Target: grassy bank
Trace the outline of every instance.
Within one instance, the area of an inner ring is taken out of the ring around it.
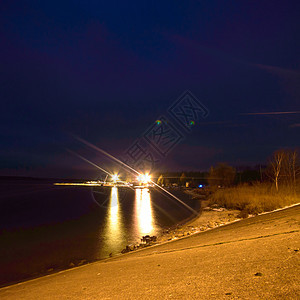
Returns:
[[[219,189],[212,193],[209,199],[211,204],[217,204],[224,207],[228,209],[237,209],[242,211],[245,215],[250,214],[256,214],[269,211],[287,206],[293,204],[300,202],[300,189],[298,186],[297,188],[281,187],[277,193],[276,189],[270,184],[256,184],[252,186],[246,185],[242,185],[234,187],[229,188]]]

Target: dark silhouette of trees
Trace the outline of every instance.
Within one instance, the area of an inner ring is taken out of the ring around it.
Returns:
[[[260,170],[252,169],[248,169],[250,170],[244,170],[244,171],[239,173],[239,180],[236,181],[239,183],[251,183],[260,181],[261,177],[260,174]]]
[[[226,187],[230,186],[234,183],[236,172],[236,170],[232,167],[225,163],[220,163],[215,167],[211,167],[208,177],[208,182],[210,186],[219,186]]]
[[[185,186],[186,184],[187,178],[185,174],[186,173],[182,173],[180,177],[180,184],[181,186]]]

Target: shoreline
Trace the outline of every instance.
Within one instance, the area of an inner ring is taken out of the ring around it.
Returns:
[[[4,288],[12,285],[19,284],[42,277],[48,276],[80,267],[91,264],[119,257],[125,254],[135,252],[138,250],[145,249],[153,246],[162,244],[185,236],[189,236],[199,232],[198,228],[195,224],[205,216],[207,215],[207,211],[204,210],[207,205],[208,200],[201,199],[197,196],[194,201],[200,201],[200,205],[198,215],[193,215],[172,226],[168,228],[162,229],[157,235],[157,241],[146,245],[145,243],[143,246],[141,242],[137,242],[133,244],[126,245],[132,247],[130,250],[122,253],[121,249],[119,253],[117,253],[111,256],[104,257],[100,259],[91,260],[87,260],[83,259],[77,262],[73,261],[69,263],[64,267],[60,267],[41,272],[20,280],[10,281],[6,283],[1,284],[0,288]],[[204,224],[207,225],[207,229],[211,228],[211,224]],[[214,217],[217,213],[214,211]],[[141,245],[139,248],[137,245]],[[192,191],[188,191],[188,193]]]
[[[141,250],[145,250],[153,247],[161,245],[180,239],[185,238],[204,231],[215,228],[214,224],[219,224],[218,221],[222,215],[227,214],[232,214],[232,211],[228,210],[222,211],[221,213],[214,208],[210,210],[207,209],[207,200],[204,201],[199,199],[195,199],[195,201],[201,201],[201,206],[199,214],[197,216],[186,219],[170,228],[164,231],[159,235],[157,237],[157,242],[153,243],[128,251],[124,253],[120,252],[114,255],[100,259],[90,260],[92,261],[78,262],[80,263],[67,268],[60,268],[52,270],[46,273],[41,273],[24,280],[19,280],[0,286],[0,290],[8,288],[15,285],[20,285],[25,284],[28,282],[37,280],[41,278],[55,275],[61,273],[84,267],[86,266],[108,261],[121,257],[127,254],[133,254]],[[240,219],[236,219],[226,223],[228,224]],[[241,211],[234,211],[236,215]]]
[[[148,247],[140,251],[134,251],[125,255],[99,262],[89,264],[0,289],[1,298],[6,299],[79,299],[133,299],[146,297],[150,299],[166,298],[179,299],[222,299],[249,298],[254,299],[285,298],[294,299],[299,293],[299,263],[299,215],[300,205],[294,205],[295,207],[238,221],[217,230],[210,230],[205,234],[198,234],[190,238],[184,238],[173,242],[167,242],[156,247]]]
[[[44,268],[25,277],[15,278],[12,280],[7,280],[0,283],[0,289],[25,282],[37,279],[43,277],[48,276],[69,270],[70,270],[87,265],[108,260],[112,258],[121,257],[124,253],[122,253],[122,247],[119,252],[112,255],[108,255],[101,258],[90,259],[82,258],[77,260],[71,259],[60,265],[54,265],[48,268]],[[198,215],[196,216],[193,215],[183,220],[178,223],[176,223],[168,228],[163,228],[155,234],[158,238],[158,241],[149,245],[142,245],[139,249],[148,248],[150,246],[164,242],[165,241],[161,238],[165,235],[162,232],[166,230],[172,231],[177,229],[178,227],[188,223],[189,222],[198,217]],[[135,242],[131,244],[127,244],[127,246],[136,246],[141,243],[141,235]],[[135,251],[139,248],[135,248],[125,253],[127,253]]]
[[[47,274],[40,274],[24,280],[12,282],[5,285],[0,286],[0,290],[6,289],[16,285],[22,285],[32,281],[38,280],[44,277],[50,277],[59,274],[102,262],[110,261],[124,256],[124,254],[133,254],[138,252],[141,250],[146,250],[158,246],[164,245],[176,240],[182,240],[190,236],[226,225],[254,217],[275,212],[300,205],[300,202],[295,204],[277,209],[273,211],[266,212],[256,215],[250,215],[246,218],[238,217],[241,211],[237,210],[228,210],[224,208],[218,207],[216,205],[208,206],[209,200],[201,200],[202,202],[201,211],[197,217],[189,219],[186,223],[179,225],[178,223],[171,231],[171,232],[160,235],[157,242],[123,254],[121,252],[110,257],[85,262],[85,263],[66,268],[53,270]]]
[[[73,264],[66,268],[56,268],[47,272],[42,272],[40,273],[22,280],[18,280],[6,283],[0,286],[1,289],[13,285],[37,279],[43,277],[78,268],[84,266],[105,261],[123,256],[125,254],[134,253],[139,250],[146,249],[155,246],[161,245],[176,240],[181,239],[225,225],[244,219],[240,216],[241,210],[231,210],[215,205],[210,205],[209,201],[205,195],[198,194],[193,190],[186,190],[185,192],[193,197],[195,201],[200,201],[200,206],[199,211],[197,216],[192,216],[178,223],[167,229],[163,229],[157,236],[157,241],[146,245],[145,244],[140,247],[134,247],[128,251],[124,252],[120,252],[109,257],[105,257],[101,259],[90,260],[88,261],[83,260]],[[275,210],[275,211],[284,209],[288,207],[284,207]],[[136,243],[128,246],[138,245],[142,243]],[[266,214],[272,212],[264,212],[260,214]],[[253,215],[249,215],[247,218],[253,217]],[[300,203],[292,205],[293,206],[297,205]]]
[[[245,217],[242,213],[242,210],[234,209],[227,209],[216,204],[210,205],[210,200],[207,199],[207,194],[205,195],[197,193],[194,189],[189,190],[185,190],[185,192],[193,197],[196,201],[200,201],[200,211],[198,215],[193,218],[188,219],[171,227],[168,231],[161,234],[158,238],[156,245],[163,244],[163,243],[193,235],[202,232],[232,223],[238,221],[282,210],[296,206],[300,204],[300,202],[296,203],[269,211],[265,211],[257,214],[249,214]]]
[[[114,258],[124,254],[126,254],[154,246],[160,245],[168,242],[186,237],[202,232],[238,221],[239,220],[244,219],[240,216],[241,210],[232,210],[224,208],[214,204],[210,206],[209,205],[210,200],[207,200],[207,195],[197,193],[193,190],[185,190],[185,193],[191,196],[196,201],[200,201],[200,206],[199,211],[197,216],[193,215],[190,217],[166,229],[164,229],[156,236],[157,238],[155,242],[151,242],[148,244],[144,244],[140,242],[133,244],[127,245],[125,249],[123,249],[121,253],[116,254],[106,259]],[[97,261],[102,261],[102,259]]]
[[[195,201],[200,201],[201,207],[198,215],[194,217],[188,219],[176,225],[165,231],[159,236],[156,244],[160,244],[166,242],[193,235],[202,232],[237,221],[238,220],[243,219],[238,215],[242,212],[239,210],[231,210],[221,207],[214,205],[209,206],[209,200],[203,198],[198,195],[193,193],[193,191],[186,191],[195,197]]]

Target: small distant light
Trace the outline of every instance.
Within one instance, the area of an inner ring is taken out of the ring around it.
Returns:
[[[195,124],[196,123],[192,120],[191,122],[190,120],[190,126],[194,126]]]
[[[159,125],[161,125],[162,121],[160,120],[156,120],[156,124]]]
[[[199,184],[199,188],[202,188],[204,186],[201,184]]]

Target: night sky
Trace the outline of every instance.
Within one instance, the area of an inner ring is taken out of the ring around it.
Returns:
[[[169,117],[168,109],[184,91],[190,90],[209,111],[208,117],[197,120],[189,133],[183,132],[184,140],[176,145],[161,161],[160,168],[172,170],[206,170],[216,162],[227,162],[235,166],[265,163],[273,151],[280,148],[299,148],[300,124],[300,100],[299,19],[300,1],[67,1],[23,1],[3,0],[0,5],[0,69],[1,125],[0,175],[36,176],[41,177],[96,177],[99,171],[66,150],[71,150],[110,170],[114,170],[118,167],[73,137],[79,137],[119,157],[162,115]],[[289,114],[250,114],[248,113],[293,112]]]

